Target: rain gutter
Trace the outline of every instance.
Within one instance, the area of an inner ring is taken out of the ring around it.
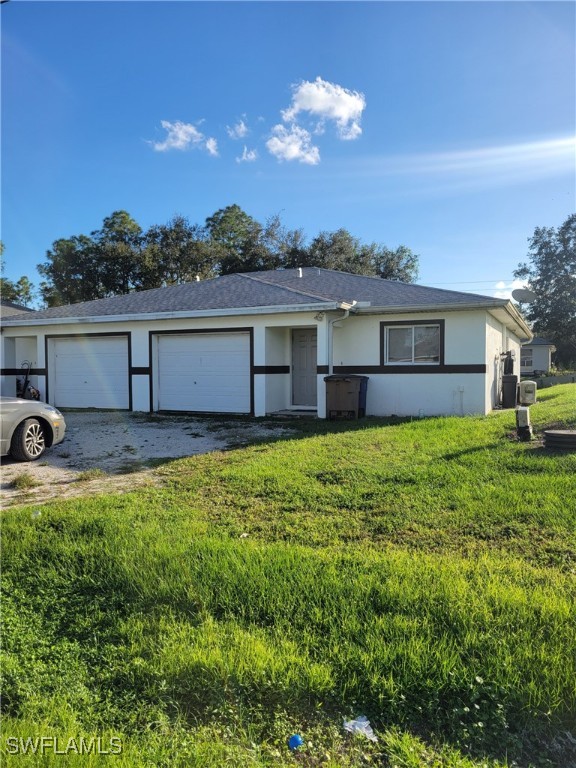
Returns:
[[[255,315],[328,311],[353,307],[347,303],[334,301],[295,305],[268,306],[260,307],[224,309],[216,309],[192,311],[187,310],[167,312],[139,313],[115,315],[60,317],[38,318],[27,320],[6,320],[1,323],[5,327],[28,327],[67,324],[93,324],[119,322],[139,322],[178,319],[210,318]]]

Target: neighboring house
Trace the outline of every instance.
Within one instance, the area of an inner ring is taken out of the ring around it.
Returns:
[[[526,322],[511,301],[314,268],[304,268],[233,275],[54,308],[3,321],[4,354],[17,366],[20,359],[34,360],[35,383],[45,400],[62,408],[113,408],[140,411],[178,411],[252,414],[258,416],[289,409],[311,409],[326,417],[325,376],[330,373],[369,375],[366,409],[368,415],[456,414],[486,413],[499,403],[503,360],[510,351],[518,375],[521,343],[532,338]]]
[[[521,351],[521,363],[520,372],[522,376],[527,376],[536,375],[549,372],[551,368],[551,354],[557,350],[552,342],[540,337],[534,337],[531,341],[523,344]]]
[[[0,319],[3,319],[7,317],[16,315],[20,315],[32,312],[33,310],[17,303],[3,299],[0,299]]]

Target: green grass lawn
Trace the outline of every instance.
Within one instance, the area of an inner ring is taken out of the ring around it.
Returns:
[[[163,482],[128,494],[81,498],[42,505],[40,516],[29,506],[3,512],[3,681],[2,764],[30,766],[305,766],[538,766],[573,766],[570,733],[576,738],[576,454],[547,452],[538,438],[546,426],[576,427],[576,385],[562,385],[542,391],[531,413],[537,439],[527,444],[516,441],[513,410],[482,417],[390,421],[368,419],[355,423],[301,422],[291,437],[168,463],[157,470]],[[378,737],[377,743],[344,732],[342,719],[368,715]],[[285,744],[292,732],[302,734],[304,747],[292,754]],[[26,756],[19,740],[31,738]]]

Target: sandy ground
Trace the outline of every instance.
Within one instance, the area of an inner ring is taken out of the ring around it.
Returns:
[[[36,462],[17,462],[8,457],[3,457],[0,490],[0,501],[3,508],[17,504],[40,503],[52,499],[106,492],[122,492],[147,484],[155,484],[160,481],[152,466],[162,460],[174,459],[247,444],[270,434],[281,434],[291,429],[290,424],[262,423],[248,420],[197,418],[186,415],[156,415],[121,412],[65,412],[66,434],[62,443],[50,449]],[[90,478],[91,471],[100,470],[96,477]]]

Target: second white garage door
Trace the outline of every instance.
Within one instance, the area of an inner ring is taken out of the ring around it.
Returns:
[[[240,333],[207,333],[164,335],[158,335],[158,349],[157,406],[158,410],[190,411],[220,413],[251,413],[250,335],[244,332]]]
[[[52,339],[53,363],[53,402],[55,406],[74,408],[94,408],[129,409],[128,340],[126,336],[110,336],[92,337],[85,337]]]

